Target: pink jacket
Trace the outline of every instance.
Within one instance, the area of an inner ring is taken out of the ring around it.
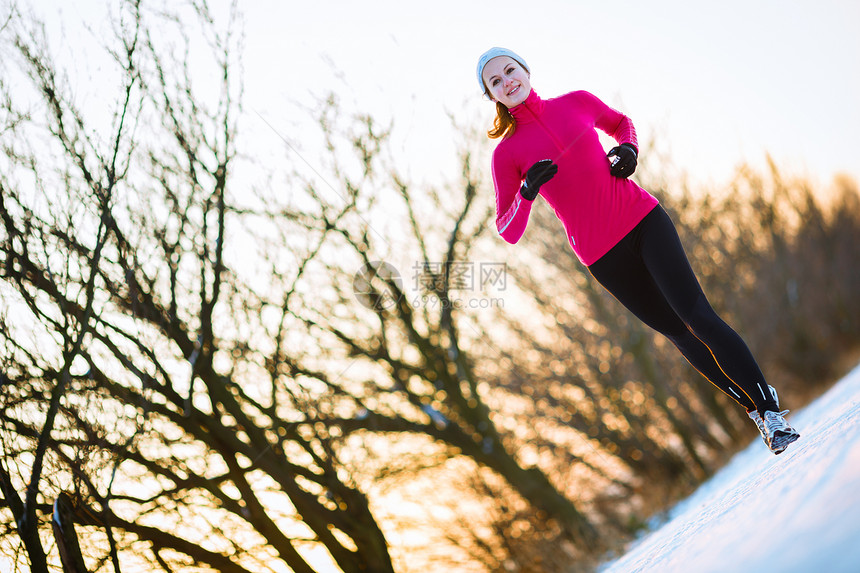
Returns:
[[[493,154],[492,170],[496,193],[497,228],[501,236],[510,243],[516,243],[525,231],[532,204],[520,195],[519,190],[528,168],[541,159],[552,159],[559,167],[557,175],[540,188],[540,194],[551,206],[562,223],[572,248],[583,264],[591,265],[611,249],[657,205],[657,199],[629,179],[610,176],[609,163],[595,128],[600,129],[620,143],[630,143],[638,147],[635,130],[629,118],[608,106],[587,91],[578,91],[544,101],[533,90],[523,103],[510,110],[516,121],[515,134],[500,141]]]

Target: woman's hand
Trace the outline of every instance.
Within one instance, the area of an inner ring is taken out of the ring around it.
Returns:
[[[526,174],[524,183],[520,189],[520,192],[523,198],[530,201],[534,200],[538,194],[540,187],[554,177],[558,170],[558,165],[554,163],[551,159],[545,159],[537,162],[529,168]]]
[[[625,143],[610,150],[607,156],[610,160],[610,174],[615,177],[624,178],[630,177],[634,172],[637,166],[637,149],[631,144]]]

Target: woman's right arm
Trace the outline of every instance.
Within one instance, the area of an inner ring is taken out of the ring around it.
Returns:
[[[532,203],[538,194],[540,187],[554,177],[558,170],[558,165],[549,159],[537,161],[527,170],[524,182],[511,161],[503,162],[494,153],[493,164],[493,177],[496,190],[497,228],[501,236],[510,243],[516,243],[521,237],[526,227]]]
[[[497,230],[504,240],[512,244],[518,242],[525,230],[533,201],[525,200],[520,192],[522,181],[522,175],[513,163],[500,157],[498,153],[493,153],[492,170],[496,196],[496,220]]]

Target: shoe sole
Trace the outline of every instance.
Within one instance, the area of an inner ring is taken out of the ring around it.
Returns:
[[[779,431],[775,433],[771,448],[772,452],[777,455],[781,453],[792,443],[799,439],[800,434],[796,432],[783,432]]]

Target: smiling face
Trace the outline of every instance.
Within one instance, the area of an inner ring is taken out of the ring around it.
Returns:
[[[488,89],[491,100],[499,102],[509,108],[516,106],[525,101],[531,90],[529,74],[517,61],[508,56],[500,56],[489,61],[485,66],[482,72],[482,78]]]

